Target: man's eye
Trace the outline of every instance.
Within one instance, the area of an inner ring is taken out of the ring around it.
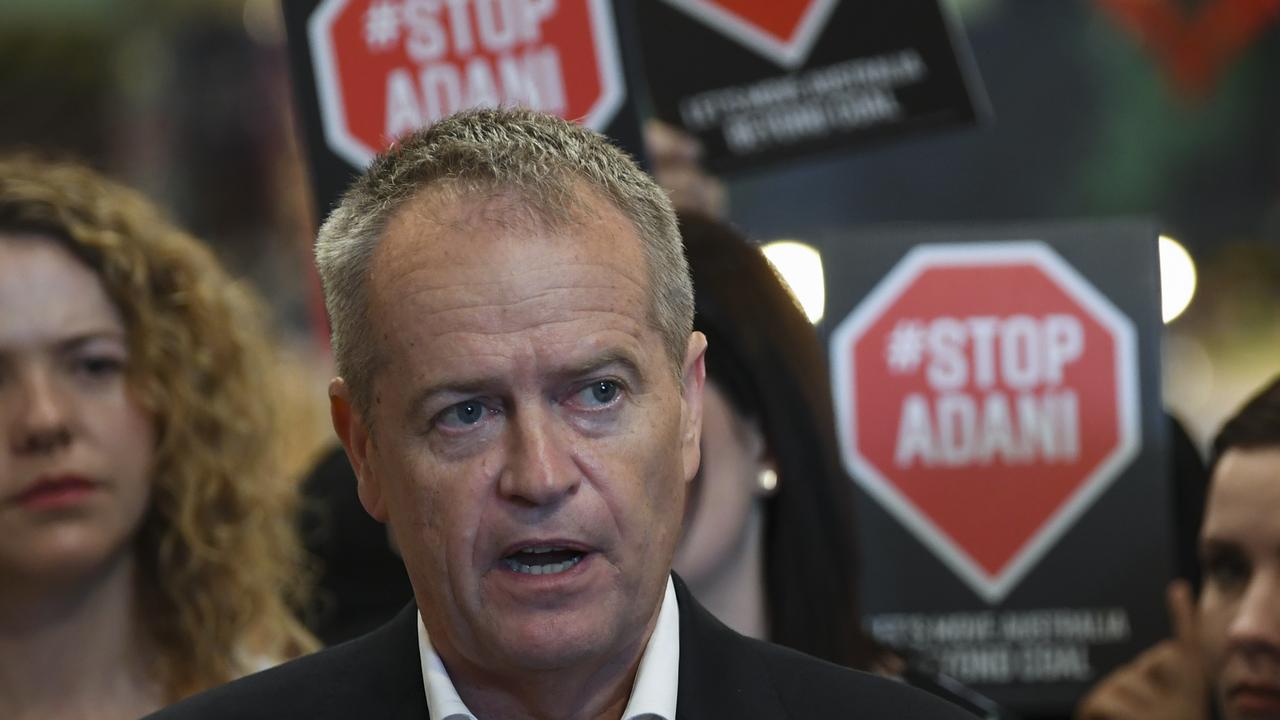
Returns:
[[[603,380],[593,382],[579,392],[579,399],[585,406],[604,406],[613,403],[619,395],[621,390],[619,383],[612,380]]]
[[[469,400],[451,406],[443,411],[438,418],[438,423],[444,427],[458,429],[475,425],[484,419],[489,410],[480,400]]]

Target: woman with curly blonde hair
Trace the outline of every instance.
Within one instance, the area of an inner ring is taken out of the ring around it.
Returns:
[[[0,160],[0,695],[0,718],[135,717],[189,694],[311,649],[315,643],[292,614],[302,594],[302,556],[294,528],[295,490],[273,470],[272,355],[257,302],[249,290],[231,279],[206,247],[168,222],[145,198],[78,166],[21,159]]]

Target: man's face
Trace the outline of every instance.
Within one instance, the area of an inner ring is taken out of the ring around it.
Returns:
[[[373,516],[389,522],[404,557],[430,638],[447,662],[489,673],[558,669],[639,651],[654,620],[678,536],[685,486],[698,466],[703,338],[691,336],[681,369],[675,366],[650,318],[647,268],[636,230],[612,205],[591,195],[581,218],[557,230],[532,221],[513,197],[461,201],[428,193],[412,201],[394,217],[372,262],[370,316],[382,362],[375,376],[369,418],[356,417],[338,380],[333,387],[335,423],[358,472],[362,501]]]
[[[1233,449],[1223,454],[1212,480],[1201,541],[1205,580],[1200,602],[1200,628],[1209,670],[1224,719],[1229,720],[1280,719],[1280,447],[1259,449]]]

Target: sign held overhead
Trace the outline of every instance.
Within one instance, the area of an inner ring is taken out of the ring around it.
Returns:
[[[620,106],[625,93],[610,3],[604,0],[324,0],[310,17],[308,31],[324,135],[333,150],[354,166],[361,167],[397,137],[465,108],[521,105],[575,119],[597,130],[604,130]]]
[[[640,120],[632,94],[628,92],[624,54],[634,42],[619,21],[625,7],[622,0],[283,0],[293,84],[308,156],[318,219],[324,219],[352,178],[364,170],[373,157],[402,136],[461,110],[478,107],[519,106],[555,114],[606,134],[622,148],[643,159]]]
[[[706,149],[706,164],[713,170],[746,169],[908,132],[975,122],[990,113],[962,36],[938,0],[896,0],[892,3],[859,3],[828,0],[657,0],[636,5],[643,61],[657,116],[694,134]]]

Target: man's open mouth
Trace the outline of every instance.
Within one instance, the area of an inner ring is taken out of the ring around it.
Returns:
[[[558,574],[566,571],[578,564],[586,554],[582,551],[552,546],[536,546],[522,549],[503,558],[503,562],[514,572],[535,575]]]

